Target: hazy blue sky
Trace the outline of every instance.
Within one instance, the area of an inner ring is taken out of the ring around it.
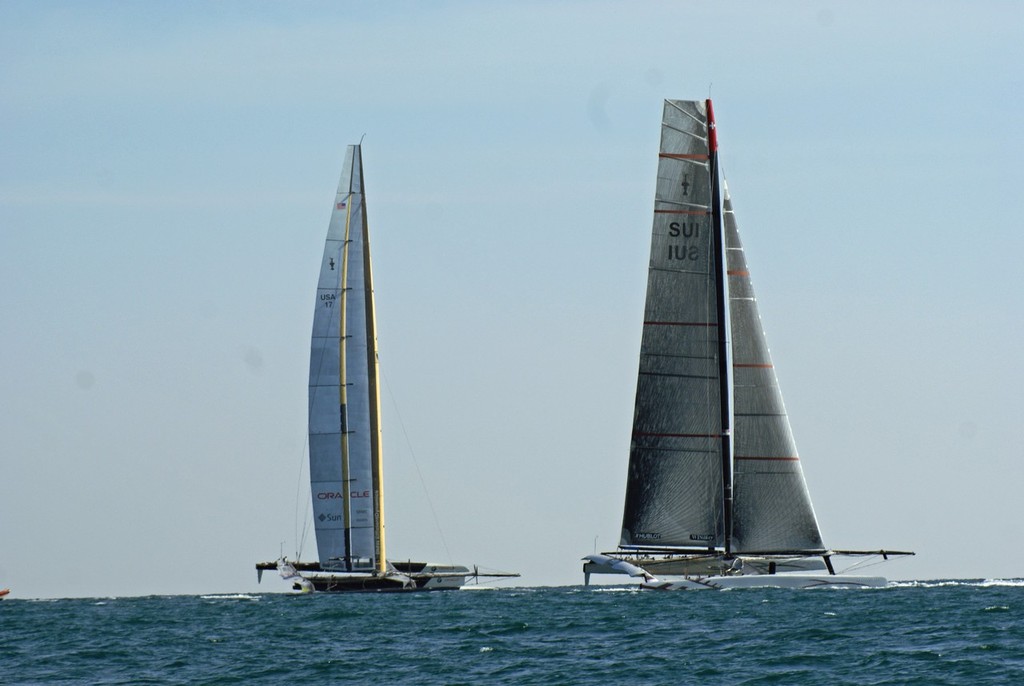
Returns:
[[[345,146],[362,138],[372,236],[385,396],[386,512],[391,556],[518,570],[528,585],[580,583],[580,556],[617,544],[633,405],[663,98],[715,98],[721,150],[767,333],[827,545],[914,549],[918,557],[879,568],[892,578],[1024,576],[1019,500],[1024,478],[1023,376],[1019,338],[1024,322],[1021,162],[1024,157],[1024,4],[1016,2],[534,2],[502,3],[0,2],[0,451],[0,582],[22,597],[285,590],[276,578],[257,586],[252,564],[296,549],[296,523],[308,510],[304,465],[307,368],[316,276]]]

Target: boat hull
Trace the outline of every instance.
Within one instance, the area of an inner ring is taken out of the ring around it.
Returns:
[[[404,592],[458,590],[465,585],[469,570],[461,566],[433,565],[416,565],[420,571],[405,574],[402,570],[384,575],[323,572],[302,572],[301,576],[312,583],[316,592]],[[296,583],[292,590],[303,590]]]
[[[357,572],[337,571],[323,568],[319,563],[298,562],[294,563],[280,560],[273,562],[263,562],[256,565],[259,579],[264,571],[278,571],[284,579],[290,583],[292,590],[304,593],[315,592],[404,592],[446,590],[457,590],[465,585],[467,578],[476,574],[464,566],[416,562],[388,562],[388,573],[382,574],[369,571]]]
[[[878,576],[842,575],[804,575],[800,574],[786,575],[751,574],[741,575],[697,577],[676,580],[652,580],[641,584],[641,590],[717,590],[763,588],[809,589],[818,588],[837,588],[846,589],[869,588],[881,588],[887,586],[887,579]]]

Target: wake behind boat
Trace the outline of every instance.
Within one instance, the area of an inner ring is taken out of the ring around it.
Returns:
[[[319,560],[314,563],[290,562],[284,558],[256,564],[259,580],[265,570],[275,570],[298,591],[402,591],[458,589],[470,578],[520,576],[512,573],[481,573],[459,565],[387,561],[385,544],[383,471],[379,368],[374,298],[360,145],[348,147],[327,235],[318,284],[311,342],[309,385],[309,451],[312,504]]]
[[[729,194],[719,177],[717,136],[711,102],[669,100],[664,105],[649,273],[622,530],[618,551],[584,557],[585,582],[589,584],[591,574],[625,574],[642,579],[641,588],[665,590],[770,587],[878,587],[887,584],[883,577],[836,573],[835,559],[845,557],[913,555],[902,551],[844,551],[825,548],[805,481],[760,318]]]

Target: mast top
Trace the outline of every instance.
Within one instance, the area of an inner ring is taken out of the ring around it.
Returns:
[[[716,127],[714,119],[713,108],[711,99],[709,97],[706,102],[708,129],[708,139],[709,153],[713,154],[717,152],[718,148]]]

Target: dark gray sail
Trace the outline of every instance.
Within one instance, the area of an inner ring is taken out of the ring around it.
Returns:
[[[718,300],[716,284],[717,261],[713,250],[712,192],[706,103],[699,101],[666,101],[663,116],[648,282],[621,541],[621,546],[721,547],[724,543],[722,441]]]
[[[732,346],[734,431],[733,440],[733,525],[732,548],[735,552],[818,551],[823,549],[821,537],[801,468],[794,440],[763,329],[730,198],[726,192],[724,203],[724,222]]]
[[[832,587],[855,588],[885,586],[885,578],[835,573],[835,556],[913,555],[903,550],[843,551],[824,548],[762,327],[731,202],[719,174],[717,134],[711,101],[665,101],[648,281],[622,530],[618,552],[586,555],[583,573],[588,583],[591,574],[621,573],[644,578],[641,587],[658,590],[773,587],[795,588]],[[678,581],[659,581],[661,575],[686,577]]]

